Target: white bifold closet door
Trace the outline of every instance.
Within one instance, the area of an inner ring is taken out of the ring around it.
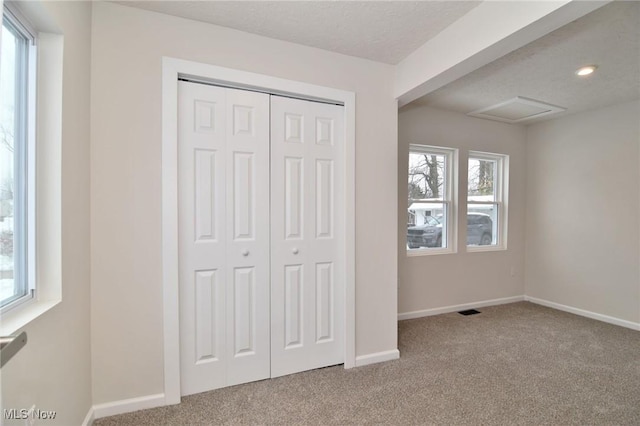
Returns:
[[[269,95],[184,82],[179,82],[178,156],[179,160],[179,241],[181,392],[186,395],[225,386],[263,379],[270,377],[269,245]]]
[[[271,96],[271,318],[271,377],[283,375],[344,362],[344,233],[343,147],[344,139],[343,108],[335,105]]]
[[[189,82],[179,82],[178,163],[181,394],[185,395],[344,362],[344,275],[343,107]]]

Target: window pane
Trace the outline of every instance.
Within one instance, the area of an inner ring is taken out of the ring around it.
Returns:
[[[498,204],[468,204],[467,217],[467,245],[496,245],[498,234]]]
[[[25,210],[24,205],[25,160],[26,114],[26,75],[27,41],[7,22],[3,20],[0,66],[0,307],[27,294],[24,263],[25,254],[24,229]]]
[[[409,158],[408,189],[408,210],[407,249],[439,248],[447,247],[446,226],[447,187],[446,176],[446,155],[441,153],[417,152],[410,152]]]
[[[414,202],[409,207],[409,211],[413,213],[414,222],[409,224],[407,231],[407,246],[409,249],[436,248],[447,247],[446,204],[433,202]]]
[[[445,156],[441,154],[410,153],[409,160],[409,178],[408,185],[409,189],[408,194],[410,200],[443,200],[445,195],[444,193],[446,188],[445,184]]]
[[[469,158],[468,167],[468,193],[469,201],[496,201],[495,181],[497,166],[497,162],[494,160],[488,160],[472,158]]]

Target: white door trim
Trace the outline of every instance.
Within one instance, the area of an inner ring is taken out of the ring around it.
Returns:
[[[163,304],[164,392],[166,405],[180,403],[179,295],[178,262],[178,105],[178,76],[188,76],[240,88],[256,89],[279,94],[291,94],[301,98],[329,100],[345,105],[345,168],[344,217],[346,233],[344,237],[345,245],[345,368],[355,367],[355,175],[355,93],[311,84],[173,58],[163,57],[162,94],[162,214]]]

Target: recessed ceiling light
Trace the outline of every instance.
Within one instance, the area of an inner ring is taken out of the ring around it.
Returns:
[[[581,68],[576,71],[576,75],[581,76],[585,76],[589,75],[593,73],[597,67],[598,66],[592,65],[588,66],[586,66]]]

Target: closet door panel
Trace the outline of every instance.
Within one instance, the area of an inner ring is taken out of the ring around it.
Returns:
[[[179,178],[179,257],[180,303],[181,391],[184,395],[266,378],[270,376],[269,278],[269,95],[193,83],[179,82],[179,132],[178,136]]]
[[[271,376],[275,377],[296,372],[342,363],[344,359],[344,284],[342,280],[344,273],[343,217],[339,214],[343,209],[342,171],[343,167],[343,107],[273,96],[271,100],[271,313]]]
[[[226,98],[225,89],[179,81],[178,153],[179,171],[178,183],[180,313],[181,378],[181,390],[183,395],[200,392],[226,385],[226,288],[226,220],[225,197],[226,153]]]
[[[231,385],[268,378],[270,374],[270,337],[269,314],[270,278],[269,251],[269,137],[269,95],[226,88],[227,128],[227,187],[227,285],[227,385]]]

